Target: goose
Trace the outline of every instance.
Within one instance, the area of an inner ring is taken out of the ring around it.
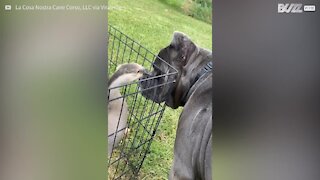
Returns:
[[[110,157],[112,151],[118,144],[121,140],[125,134],[127,126],[127,120],[129,113],[127,104],[125,98],[121,95],[120,91],[121,87],[118,86],[123,86],[136,80],[142,77],[145,72],[146,72],[144,67],[136,63],[127,63],[119,65],[116,69],[116,72],[112,75],[109,81],[109,91],[108,114],[108,157]]]

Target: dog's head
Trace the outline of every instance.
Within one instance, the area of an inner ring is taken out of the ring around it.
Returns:
[[[155,60],[153,64],[153,71],[144,75],[140,84],[140,88],[142,89],[142,95],[152,100],[157,103],[164,102],[169,106],[174,109],[180,106],[183,106],[183,99],[187,93],[191,86],[192,75],[188,71],[196,71],[197,68],[192,66],[194,58],[197,51],[197,46],[192,42],[188,36],[183,33],[179,32],[174,32],[172,41],[168,46],[160,50],[158,56]],[[152,79],[152,77],[160,76],[164,74],[169,74],[175,72],[177,69],[178,73],[174,75],[168,75]],[[176,83],[167,83],[174,81]],[[171,68],[174,67],[175,69]]]

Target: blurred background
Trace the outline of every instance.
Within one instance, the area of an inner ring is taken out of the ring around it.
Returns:
[[[320,116],[319,111],[320,73],[320,21],[319,0],[308,0],[300,1],[288,0],[284,1],[278,0],[269,1],[261,0],[244,0],[240,1],[234,0],[228,1],[214,0],[213,43],[215,64],[213,105],[214,109],[213,155],[214,179],[233,180],[247,180],[251,179],[268,180],[314,180],[320,178],[320,140]],[[278,3],[302,3],[302,10],[304,5],[315,5],[316,12],[288,13],[278,13]]]

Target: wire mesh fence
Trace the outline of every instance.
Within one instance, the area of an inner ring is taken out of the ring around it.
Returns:
[[[115,132],[108,132],[108,145],[112,144],[108,153],[108,179],[136,179],[138,175],[144,160],[149,152],[150,146],[162,117],[165,109],[165,103],[156,103],[142,96],[139,86],[140,80],[122,86],[114,87],[108,89],[108,103],[117,102],[120,106],[120,116],[124,116],[126,113],[126,123],[119,122],[120,118],[114,122],[117,126]],[[110,78],[115,71],[118,65],[126,63],[138,63],[150,71],[154,68],[153,60],[154,61],[156,57],[166,63],[166,62],[132,39],[114,27],[109,24],[108,29],[108,74]],[[172,68],[171,73],[163,72],[158,76],[153,77],[146,79],[162,78],[165,76],[174,76],[177,72],[173,67],[168,64],[169,67]],[[110,93],[115,90],[119,90],[121,92],[119,97],[109,97]],[[114,143],[120,134],[123,135],[119,144]],[[166,86],[175,82],[171,81],[167,81],[159,86]],[[149,87],[148,89],[157,88],[155,87]],[[109,142],[113,140],[113,144]]]

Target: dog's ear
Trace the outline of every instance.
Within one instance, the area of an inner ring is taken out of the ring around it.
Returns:
[[[196,46],[195,45],[187,35],[181,32],[175,31],[173,34],[173,38],[171,43],[171,47],[172,46],[180,52],[181,52],[181,56],[182,60],[184,60],[188,59],[188,58],[194,50]]]

